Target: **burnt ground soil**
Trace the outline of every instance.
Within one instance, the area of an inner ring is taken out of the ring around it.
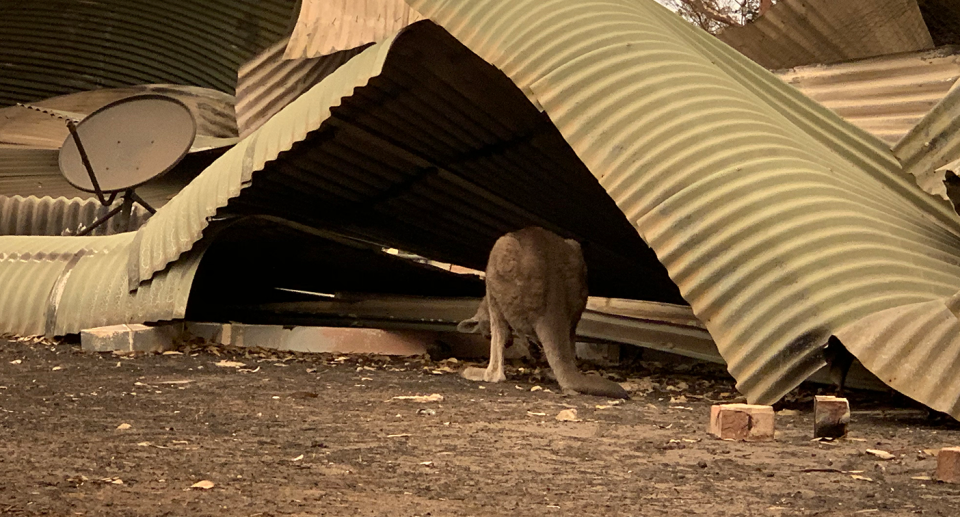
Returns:
[[[313,356],[186,346],[181,355],[122,356],[82,353],[77,345],[0,341],[0,515],[348,515],[421,516],[704,515],[960,515],[960,486],[933,481],[936,448],[960,444],[960,428],[955,421],[932,418],[921,408],[889,394],[854,393],[850,438],[831,442],[812,441],[812,387],[800,387],[779,404],[777,441],[761,443],[720,441],[705,432],[711,403],[739,401],[731,378],[717,365],[642,362],[600,372],[630,383],[633,399],[613,407],[600,397],[560,395],[558,387],[534,367],[511,367],[506,384],[474,384],[453,373],[464,363],[362,356]],[[442,394],[442,402],[394,400],[394,396]],[[554,417],[569,407],[577,409],[580,422],[559,422]],[[890,451],[896,459],[881,460],[866,449]],[[212,489],[190,488],[201,480],[213,483]]]

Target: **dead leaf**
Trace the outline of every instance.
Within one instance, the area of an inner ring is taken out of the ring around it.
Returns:
[[[546,416],[546,413],[540,412],[535,412],[527,411],[527,415],[532,416],[536,416],[541,417]]]
[[[688,402],[688,400],[684,395],[680,395],[676,397],[671,397],[669,401],[670,404],[683,404]]]
[[[929,476],[915,476],[910,478],[913,480],[928,481],[932,481],[932,478]]]
[[[190,486],[192,488],[207,490],[212,488],[216,485],[214,483],[208,480],[202,480]]]
[[[443,395],[439,394],[433,394],[429,395],[401,396],[392,397],[393,400],[400,400],[416,402],[421,403],[438,402],[442,402],[444,399]]]
[[[172,356],[175,355],[185,355],[181,352],[177,351],[166,351],[162,352],[162,355]]]
[[[171,385],[175,385],[188,384],[194,382],[193,380],[173,380],[171,381],[162,381],[155,383],[158,384]]]
[[[303,453],[302,455],[301,453],[300,455],[290,460],[290,461],[295,462],[302,460],[304,457]]]
[[[578,422],[583,421],[578,418],[577,411],[576,409],[566,409],[559,412],[556,417],[555,417],[557,421],[564,422]]]
[[[867,481],[872,483],[873,479],[865,476],[855,475],[857,474],[851,474],[851,478],[858,480],[862,480]]]
[[[896,458],[895,455],[883,450],[867,449],[866,453],[874,456],[882,460],[891,460]]]
[[[18,365],[22,363],[22,360],[20,359],[15,359],[17,360],[10,361],[10,364],[14,365]]]
[[[219,367],[241,368],[245,366],[245,364],[240,362],[224,360],[222,360],[214,364]]]
[[[797,410],[784,409],[778,412],[777,411],[777,416],[788,417],[796,416],[800,414],[801,413]]]
[[[122,424],[118,425],[116,429],[119,430],[127,430],[131,428],[132,427],[130,424],[126,423],[120,423]]]
[[[540,386],[532,386],[530,390],[532,392],[541,391],[544,389]]]
[[[436,411],[434,409],[426,408],[422,408],[417,410],[417,414],[419,415],[432,416],[436,415]]]
[[[241,368],[237,371],[244,373],[256,373],[260,371],[260,366],[258,365],[256,369]]]
[[[413,435],[407,433],[403,433],[401,434],[393,434],[385,436],[388,438],[392,438],[409,437]]]
[[[52,371],[57,371],[62,370],[62,367],[60,366],[56,366],[52,368]]]

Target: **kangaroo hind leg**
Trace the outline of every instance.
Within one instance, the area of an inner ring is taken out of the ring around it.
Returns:
[[[469,380],[489,382],[501,382],[506,380],[504,369],[504,350],[512,340],[512,331],[501,312],[493,301],[488,299],[487,303],[489,311],[491,339],[490,352],[490,359],[486,369],[470,367],[465,369],[461,375]]]

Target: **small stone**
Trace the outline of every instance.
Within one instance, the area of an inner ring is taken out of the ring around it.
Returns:
[[[699,468],[704,469],[708,466],[706,461],[701,459],[702,460],[699,460],[697,464]]]

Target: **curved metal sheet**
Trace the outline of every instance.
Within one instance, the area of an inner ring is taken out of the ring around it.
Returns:
[[[916,0],[837,1],[833,0],[780,0],[761,17],[748,25],[726,28],[717,37],[766,68],[784,68],[815,63],[829,63],[874,56],[933,48],[933,42]]]
[[[135,289],[142,281],[150,278],[192,247],[200,238],[211,217],[243,188],[249,184],[252,174],[303,139],[329,117],[331,108],[338,105],[341,99],[379,73],[390,47],[392,38],[382,44],[371,47],[335,71],[323,82],[289,104],[259,128],[223,155],[168,203],[166,209],[157,213],[138,231],[129,262],[130,288]]]
[[[113,207],[104,207],[97,199],[62,198],[43,197],[45,198],[15,196],[9,197],[0,195],[0,236],[18,235],[23,236],[57,236],[75,234],[82,225],[86,226],[91,224],[98,218],[106,214]],[[151,215],[139,205],[134,205],[126,228],[117,228],[118,218],[114,218],[111,224],[102,225],[93,231],[93,235],[105,235],[135,230]]]
[[[945,172],[941,168],[960,157],[960,89],[954,88],[931,110],[892,149],[903,165],[904,170],[915,176],[919,186],[927,192],[945,199],[949,199],[945,182]]]
[[[52,318],[48,316],[45,330],[48,335],[63,335],[78,332],[83,329],[118,323],[136,323],[166,321],[184,317],[194,277],[205,249],[198,245],[169,268],[141,285],[137,291],[131,292],[127,289],[126,266],[129,249],[120,248],[110,253],[84,255],[76,263],[66,283]]]
[[[72,255],[58,260],[38,260],[0,259],[0,331],[0,335],[9,334],[24,336],[44,335],[45,329],[45,317],[50,295]]]
[[[29,103],[33,106],[67,113],[77,120],[81,120],[98,109],[111,103],[134,96],[151,94],[172,97],[187,106],[196,122],[198,136],[216,139],[229,139],[237,137],[238,133],[233,96],[215,90],[197,87],[155,84],[121,88],[105,88],[45,99]],[[0,108],[0,145],[6,144],[44,149],[58,149],[69,134],[64,121],[46,114],[19,106]],[[197,140],[193,150],[200,150],[201,139]]]
[[[424,18],[402,0],[302,0],[299,16],[284,53],[284,59],[298,59],[313,58],[357,47],[382,40],[403,28]]]
[[[904,172],[884,144],[808,99],[754,63],[650,1],[521,0],[509,3],[479,0],[467,4],[437,0],[410,0],[411,4],[534,95],[566,139],[658,255],[686,299],[713,336],[741,390],[753,403],[772,403],[824,365],[821,350],[831,333],[877,311],[947,297],[960,289],[960,221],[949,207],[924,194]]]
[[[109,0],[94,2],[79,2],[71,0],[48,0],[40,2],[4,2],[0,10],[0,60],[5,72],[0,78],[0,107],[79,91],[144,84],[179,84],[205,87],[233,94],[238,65],[289,33],[297,0],[216,0],[200,2],[177,0],[162,2],[139,0]]]
[[[917,303],[876,312],[839,330],[836,334],[846,348],[885,383],[900,392],[934,409],[957,417],[960,413],[960,354],[960,321],[948,305],[957,301],[953,298]]]
[[[774,71],[780,78],[814,100],[835,112],[845,119],[893,146],[919,122],[944,97],[960,76],[960,47],[948,46],[933,50],[892,55],[829,65],[818,64]]]
[[[246,137],[288,104],[325,78],[350,59],[366,48],[365,46],[310,59],[284,59],[283,54],[288,40],[283,40],[258,55],[243,65],[238,73],[236,113],[241,137]]]
[[[35,335],[63,335],[106,324],[152,322],[182,318],[196,270],[205,248],[200,245],[171,267],[140,287],[135,294],[126,290],[126,262],[134,234],[129,232],[105,237],[60,237],[2,236],[0,240],[0,334]]]

